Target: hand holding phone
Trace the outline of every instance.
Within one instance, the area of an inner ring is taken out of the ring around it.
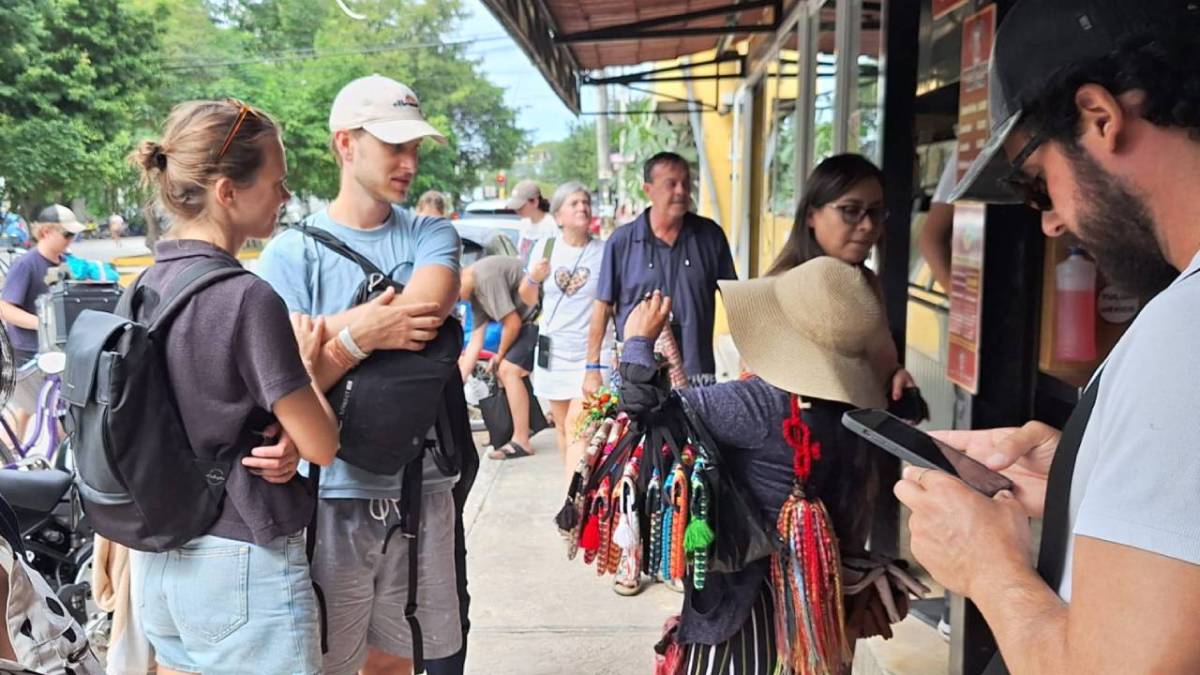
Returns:
[[[959,478],[970,487],[989,497],[1002,490],[1012,490],[1014,486],[1010,479],[989,469],[964,453],[947,445],[883,410],[863,409],[847,412],[843,417],[843,424],[849,429],[878,447],[916,466],[943,471]]]

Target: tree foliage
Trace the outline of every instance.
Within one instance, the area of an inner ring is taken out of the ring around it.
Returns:
[[[46,202],[85,197],[106,207],[117,201],[119,188],[132,180],[132,174],[119,159],[127,152],[134,132],[130,122],[146,115],[148,96],[160,80],[152,62],[160,40],[151,15],[113,0],[7,0],[0,10],[0,175],[5,178],[5,194],[19,210],[28,211]]]
[[[461,0],[356,0],[355,8],[369,17],[357,22],[338,10],[333,0],[6,0],[0,8],[0,174],[15,208],[26,213],[46,202],[86,198],[91,211],[137,206],[136,176],[123,159],[139,138],[157,133],[171,106],[190,99],[236,97],[268,110],[284,127],[291,186],[302,197],[328,198],[337,192],[337,169],[329,150],[328,111],[338,89],[353,78],[379,72],[412,86],[429,121],[449,138],[448,145],[427,145],[414,193],[431,187],[459,195],[475,185],[482,170],[508,166],[525,145],[525,133],[517,126],[516,111],[503,104],[503,90],[488,82],[463,45],[447,43],[446,36],[463,17]]]

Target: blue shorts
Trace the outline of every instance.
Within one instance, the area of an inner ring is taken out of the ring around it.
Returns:
[[[132,601],[138,605],[144,630],[162,667],[190,673],[248,673],[308,674],[321,672],[320,618],[306,558],[303,532],[261,546],[214,536],[202,536],[163,554],[131,551]]]

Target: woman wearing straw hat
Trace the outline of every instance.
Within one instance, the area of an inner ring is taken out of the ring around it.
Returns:
[[[818,256],[829,256],[863,269],[877,294],[882,298],[882,289],[876,275],[864,266],[873,249],[884,237],[888,211],[884,206],[883,174],[871,161],[860,155],[847,153],[830,157],[820,163],[809,175],[787,243],[767,272],[768,276],[780,275]],[[906,389],[915,388],[913,377],[899,363],[895,344],[889,337],[884,336],[872,350],[872,358],[877,359],[880,367],[891,368],[890,395],[893,401],[900,400]]]
[[[857,407],[886,407],[890,371],[880,369],[867,354],[876,340],[888,333],[882,305],[863,269],[823,255],[777,276],[719,283],[735,343],[754,375],[745,379],[678,391],[709,429],[726,459],[725,467],[759,507],[765,522],[774,525],[784,504],[792,494],[794,447],[785,436],[785,422],[795,415],[821,449],[806,483],[808,497],[824,502],[842,552],[862,552],[879,487],[874,468],[875,454],[841,424],[842,413]],[[677,641],[685,647],[686,673],[772,673],[791,658],[778,639],[769,559],[762,559],[733,574],[709,574],[702,591],[688,586]],[[670,300],[656,293],[634,309],[625,326],[626,343],[622,356],[623,392],[650,383],[629,381],[629,376],[655,368],[652,346],[669,313]],[[852,616],[846,629],[851,645],[855,637],[886,631],[887,623],[863,622]]]

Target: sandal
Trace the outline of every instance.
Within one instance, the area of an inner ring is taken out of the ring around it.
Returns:
[[[488,455],[492,460],[509,460],[522,458],[531,456],[532,454],[520,445],[514,442],[510,442],[500,448],[492,450]]]
[[[613,584],[613,589],[616,594],[627,597],[636,596],[642,591],[644,587],[640,579],[627,579],[618,577]]]

